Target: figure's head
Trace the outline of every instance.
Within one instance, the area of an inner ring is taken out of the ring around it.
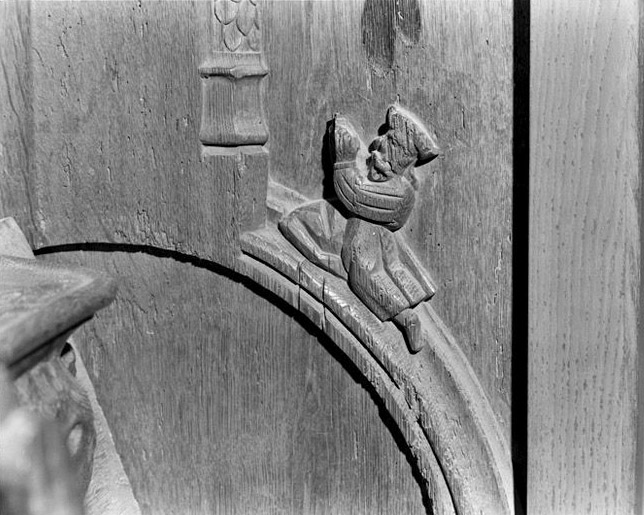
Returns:
[[[400,107],[392,106],[387,111],[387,129],[384,135],[375,139],[369,147],[369,154],[354,128],[346,118],[337,115],[329,127],[331,157],[334,164],[334,186],[338,197],[346,208],[357,216],[395,231],[403,226],[410,214],[415,201],[415,180],[412,169],[415,165],[432,160],[439,155],[440,151],[433,137],[415,117]]]
[[[369,148],[370,153],[369,164],[369,179],[380,182],[388,180],[394,175],[402,175],[408,178],[416,165],[426,163],[439,156],[441,152],[436,142],[436,138],[413,114],[398,106],[393,105],[388,108],[386,119],[386,133],[373,140]]]

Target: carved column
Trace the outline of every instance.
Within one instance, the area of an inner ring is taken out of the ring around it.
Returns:
[[[259,12],[256,0],[217,0],[212,3],[210,14],[212,38],[208,56],[200,66],[199,71],[202,81],[202,115],[200,133],[204,159],[213,159],[218,168],[224,168],[224,173],[233,173],[235,215],[240,231],[255,229],[263,225],[266,217],[265,201],[268,172],[268,152],[263,146],[268,140],[268,131],[263,108],[262,80],[268,73],[261,51],[261,37]]]

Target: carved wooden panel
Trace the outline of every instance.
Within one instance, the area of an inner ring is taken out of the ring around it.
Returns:
[[[403,435],[405,451],[416,461],[423,492],[439,511],[476,512],[481,506],[511,511],[512,485],[508,446],[510,349],[510,182],[511,10],[509,4],[443,0],[432,2],[264,2],[220,0],[216,2],[104,3],[88,11],[87,6],[52,5],[33,13],[32,58],[38,79],[30,84],[37,101],[25,130],[38,142],[27,167],[34,184],[23,185],[36,201],[32,214],[22,214],[34,242],[47,255],[64,251],[143,252],[156,259],[227,275],[268,289],[306,317],[342,349],[378,395]],[[114,342],[134,331],[139,347],[172,314],[158,312],[161,299],[140,310],[136,291],[132,293],[124,327],[111,326],[114,335],[96,356],[114,374],[124,358]],[[350,134],[346,143],[330,153],[323,138],[336,114],[336,126]],[[151,370],[142,391],[173,373],[172,359]],[[333,160],[337,166],[344,201],[328,202],[334,187]],[[112,406],[107,417],[135,420],[131,407]],[[233,316],[215,302],[204,317]],[[168,328],[170,342],[183,340],[180,322]],[[369,159],[344,155],[356,142]],[[152,291],[155,276],[148,274],[139,295]],[[138,264],[119,259],[114,261],[135,274]],[[140,457],[130,457],[129,471],[142,470]],[[254,304],[236,299],[237,310],[253,309]],[[98,383],[108,376],[98,369],[89,373]],[[445,158],[422,164],[437,153],[437,141]],[[164,404],[160,395],[150,400],[152,411]],[[264,307],[255,313],[260,322],[270,316]],[[151,498],[140,477],[139,494]],[[156,434],[163,443],[170,437],[160,429]],[[125,452],[137,447],[120,440]],[[211,494],[195,492],[207,504]],[[400,116],[400,105],[414,112]],[[104,27],[121,27],[113,36]],[[176,405],[167,417],[178,417]],[[108,395],[107,383],[98,390]]]
[[[337,114],[329,125],[327,146],[337,198],[305,201],[293,208],[297,194],[284,195],[284,188],[274,184],[269,191],[281,190],[269,203],[276,214],[282,213],[278,228],[270,222],[265,228],[242,234],[242,250],[250,257],[240,259],[237,269],[294,306],[334,340],[355,363],[381,396],[401,430],[423,478],[423,487],[439,513],[513,512],[513,481],[509,444],[472,367],[447,328],[428,302],[436,291],[432,281],[399,232],[412,211],[415,201],[416,167],[437,157],[441,153],[435,138],[414,115],[399,106],[389,106],[382,133],[367,148],[349,121]],[[426,352],[410,356],[403,344],[403,335],[412,354],[426,347]]]
[[[642,3],[637,1],[560,3],[553,1],[534,2],[531,14],[530,137],[530,241],[529,422],[528,513],[642,513],[644,506],[643,418],[642,303],[642,120]],[[542,160],[541,149],[547,149],[548,158]]]

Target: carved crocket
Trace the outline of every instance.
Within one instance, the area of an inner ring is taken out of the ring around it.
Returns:
[[[414,172],[415,165],[435,159],[440,151],[434,138],[412,114],[397,106],[391,106],[387,113],[387,131],[366,147],[349,121],[339,115],[335,117],[329,129],[329,135],[334,187],[341,206],[333,201],[318,200],[299,207],[284,217],[279,224],[280,230],[302,254],[315,264],[347,280],[352,290],[381,321],[391,320],[401,327],[412,352],[420,350],[422,343],[420,323],[413,308],[434,295],[435,288],[429,276],[398,231],[407,220],[414,206],[417,182]]]

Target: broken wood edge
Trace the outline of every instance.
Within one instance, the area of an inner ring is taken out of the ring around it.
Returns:
[[[435,503],[436,513],[472,514],[477,513],[513,513],[513,484],[511,458],[509,447],[489,402],[470,364],[446,326],[427,302],[423,307],[422,318],[432,333],[429,343],[423,351],[412,356],[408,353],[402,336],[390,322],[381,323],[351,292],[345,282],[312,265],[281,235],[275,226],[269,225],[263,229],[243,234],[240,241],[243,254],[237,259],[236,271],[277,295],[307,317],[338,346],[357,367],[374,388],[398,426],[423,478],[424,493]]]

